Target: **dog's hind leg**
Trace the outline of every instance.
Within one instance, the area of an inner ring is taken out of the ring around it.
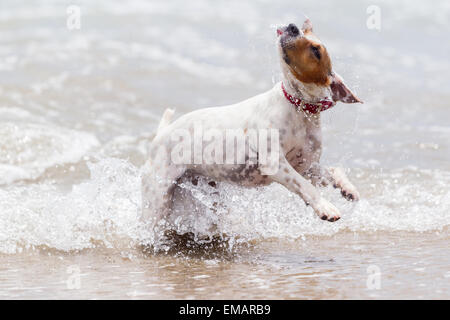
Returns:
[[[142,176],[142,214],[141,219],[152,228],[159,226],[164,223],[164,219],[170,212],[173,192],[178,179],[185,173],[185,167],[180,165],[158,165],[147,163],[146,166],[148,166]]]

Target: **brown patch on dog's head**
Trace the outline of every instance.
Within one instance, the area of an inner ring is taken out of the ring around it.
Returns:
[[[304,83],[313,83],[324,86],[329,85],[331,81],[329,77],[332,71],[332,67],[331,60],[325,47],[315,35],[312,30],[312,24],[309,19],[304,22],[301,32],[294,24],[290,24],[286,27],[278,30],[278,34],[280,37],[280,43],[283,53],[283,58],[289,67],[293,75],[300,81]]]
[[[292,23],[285,27],[277,29],[277,33],[280,38],[280,44],[282,57],[284,61],[289,68],[290,73],[298,80],[303,83],[316,85],[325,87],[329,87],[334,101],[341,101],[347,103],[361,102],[344,83],[342,79],[333,70],[331,60],[326,48],[316,36],[313,32],[313,27],[311,21],[307,19],[300,30]]]

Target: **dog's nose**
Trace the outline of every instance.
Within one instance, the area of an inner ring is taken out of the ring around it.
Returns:
[[[287,33],[291,36],[295,36],[294,37],[299,35],[299,30],[295,24],[292,23],[288,25],[286,29]]]

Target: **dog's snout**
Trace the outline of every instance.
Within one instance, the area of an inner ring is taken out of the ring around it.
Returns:
[[[299,35],[299,30],[295,24],[291,23],[291,25],[290,23],[286,29],[287,33],[291,36],[295,36],[294,37]]]

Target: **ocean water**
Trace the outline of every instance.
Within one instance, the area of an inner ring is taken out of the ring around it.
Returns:
[[[450,299],[450,78],[450,41],[450,4],[446,1],[423,2],[419,1],[195,1],[59,1],[43,0],[31,5],[29,1],[3,0],[0,4],[0,298],[63,298],[110,299],[182,298],[329,299],[339,298]],[[215,191],[202,179],[196,187],[186,180],[178,190],[174,210],[183,214],[172,222],[176,230],[190,236],[172,237],[156,252],[143,245],[153,236],[140,221],[140,170],[146,158],[146,149],[165,107],[176,108],[176,116],[203,107],[231,104],[270,89],[280,78],[275,26],[294,22],[300,25],[307,15],[312,20],[315,31],[330,51],[334,67],[363,101],[364,105],[339,105],[323,114],[324,164],[343,166],[362,195],[358,203],[347,202],[332,188],[323,189],[321,193],[342,211],[342,219],[335,223],[322,222],[302,200],[277,184],[251,190],[221,182]],[[67,29],[68,6],[75,5],[81,9],[81,29]],[[367,28],[368,6],[377,5],[381,12],[380,30]]]

